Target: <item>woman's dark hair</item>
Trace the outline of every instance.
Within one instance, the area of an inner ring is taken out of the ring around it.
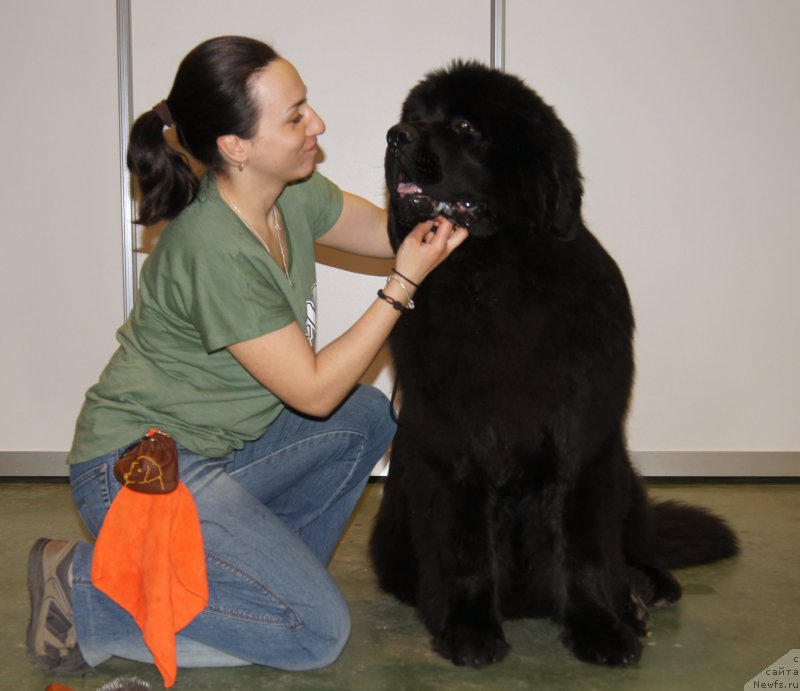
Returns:
[[[279,57],[270,46],[250,38],[234,36],[222,36],[203,42],[186,55],[179,67],[166,104],[171,114],[180,144],[199,162],[214,170],[221,170],[224,163],[215,142],[220,135],[233,134],[246,139],[254,136],[260,111],[252,96],[249,81],[254,74]],[[164,120],[155,110],[149,110],[138,117],[132,127],[127,155],[127,167],[138,179],[141,196],[137,223],[148,225],[164,219],[172,219],[196,197],[199,181],[184,156],[170,147],[163,136]]]

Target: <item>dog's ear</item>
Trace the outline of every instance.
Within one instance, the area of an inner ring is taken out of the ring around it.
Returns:
[[[578,165],[577,147],[571,135],[550,110],[539,110],[540,117],[528,127],[510,127],[506,130],[513,133],[513,140],[502,139],[497,149],[500,156],[493,169],[502,171],[502,182],[500,186],[509,217],[516,220],[517,227],[528,228],[529,232],[541,239],[549,237],[562,241],[572,240],[583,226],[582,215],[583,182]],[[525,122],[524,115],[516,120]],[[542,105],[537,102],[536,107],[541,109]]]
[[[508,129],[514,133],[513,147],[514,159],[511,169],[522,173],[517,180],[518,198],[514,201],[528,207],[527,214],[533,232],[565,241],[573,239],[583,225],[582,216],[583,184],[578,162],[578,149],[575,140],[553,109],[541,100],[535,92],[527,90],[527,99],[516,113],[516,122],[521,124]]]
[[[563,165],[555,164],[550,171],[546,185],[547,189],[544,202],[544,226],[559,240],[568,241],[573,239],[582,225],[582,200],[583,188],[581,176],[574,161],[568,161]]]
[[[520,161],[516,176],[507,189],[513,191],[506,199],[513,218],[525,219],[530,232],[542,239],[549,236],[561,241],[571,241],[582,226],[582,199],[583,189],[582,180],[576,165],[562,165],[552,160],[543,160],[542,157],[530,156],[525,162]]]

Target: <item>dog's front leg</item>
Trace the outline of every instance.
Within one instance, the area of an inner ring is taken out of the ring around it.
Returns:
[[[418,609],[433,638],[434,650],[458,665],[481,666],[504,659],[510,647],[504,637],[497,599],[495,571],[496,567],[491,522],[493,494],[485,477],[446,478],[427,469],[413,482],[414,492],[413,530],[419,561]]]
[[[562,576],[564,600],[562,604],[563,641],[582,660],[615,666],[632,664],[639,659],[642,649],[637,636],[644,633],[644,624],[633,626],[635,618],[631,614],[632,595],[621,546],[621,525],[614,520],[613,512],[603,509],[604,497],[599,496],[595,488],[587,485],[568,498],[564,507],[561,546]]]

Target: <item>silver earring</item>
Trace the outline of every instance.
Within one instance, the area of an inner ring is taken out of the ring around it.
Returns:
[[[245,165],[245,161],[240,161],[238,164],[238,169],[241,173],[244,169]]]

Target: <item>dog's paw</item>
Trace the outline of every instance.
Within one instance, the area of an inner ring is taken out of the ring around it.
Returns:
[[[648,606],[662,607],[674,604],[682,597],[682,586],[668,570],[649,564],[636,564],[629,571],[633,590],[638,593]]]
[[[510,646],[506,641],[501,628],[487,630],[470,627],[464,624],[456,624],[447,627],[434,636],[433,641],[434,650],[457,665],[463,666],[482,667],[488,664],[502,661],[510,650]]]
[[[666,571],[662,571],[659,578],[654,579],[654,590],[653,603],[655,607],[665,607],[671,605],[680,600],[682,593],[682,587],[672,574]]]
[[[606,626],[588,625],[582,623],[568,626],[562,636],[564,642],[578,658],[584,661],[613,666],[626,666],[637,662],[640,658],[642,647],[635,630],[626,624],[611,624]]]
[[[649,609],[640,595],[635,592],[631,592],[624,619],[631,626],[638,636],[646,636],[649,630],[648,622],[649,618]]]

